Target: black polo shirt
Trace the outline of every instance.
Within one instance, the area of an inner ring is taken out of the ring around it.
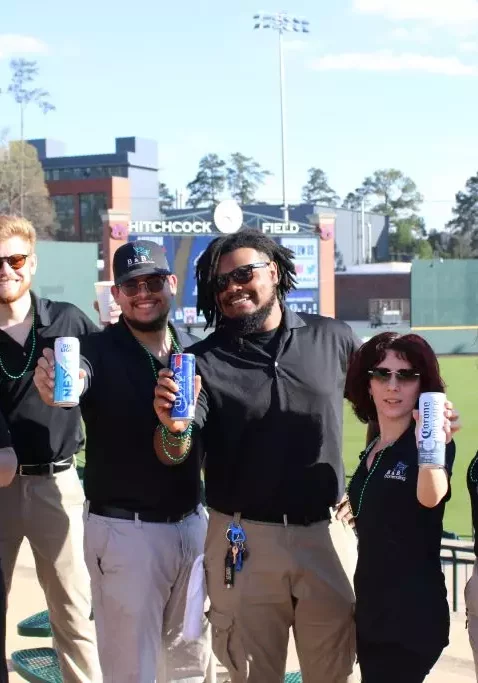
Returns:
[[[474,551],[476,556],[478,557],[478,451],[470,464],[467,471],[467,486],[470,497],[474,535]]]
[[[37,297],[31,293],[35,312],[35,330],[31,331],[23,347],[15,341],[5,332],[0,330],[0,356],[5,367],[11,375],[17,375],[21,373],[27,362],[32,349],[33,333],[35,334],[36,347],[28,370],[22,378],[11,381],[0,368],[0,409],[8,423],[19,464],[40,464],[60,461],[71,457],[79,451],[84,439],[82,433],[79,408],[60,410],[47,406],[42,400],[33,382],[33,377],[38,358],[41,356],[45,347],[53,348],[55,338],[62,336],[80,337],[99,330],[91,320],[77,307],[69,303],[59,302]]]
[[[349,485],[349,497],[356,520],[359,552],[355,577],[357,630],[360,637],[371,642],[397,643],[412,650],[436,652],[448,644],[449,614],[445,582],[440,563],[440,551],[445,503],[451,496],[450,488],[445,499],[432,509],[422,506],[417,499],[418,457],[413,424],[393,445],[386,449],[364,488],[368,473],[364,451],[360,464]],[[455,454],[455,445],[452,441],[446,448],[446,468],[450,477]]]
[[[87,387],[81,399],[81,408],[87,432],[86,463],[84,478],[85,496],[93,503],[119,507],[137,512],[156,511],[165,515],[181,514],[193,509],[199,503],[200,469],[200,440],[196,439],[190,457],[174,467],[161,464],[155,454],[153,440],[158,421],[153,408],[154,390],[159,369],[163,367],[156,359],[154,372],[148,354],[131,333],[121,317],[118,323],[97,334],[91,335],[81,343],[82,363],[88,374]],[[196,339],[179,330],[173,330],[181,347],[189,345]]]
[[[203,381],[203,391],[198,402],[196,420],[202,431],[206,456],[206,497],[209,506],[224,513],[240,512],[245,517],[261,520],[273,519],[284,514],[315,517],[336,503],[344,488],[344,469],[341,455],[342,445],[343,395],[346,371],[351,353],[360,343],[348,325],[335,319],[305,314],[298,315],[285,308],[281,326],[275,335],[249,335],[238,340],[220,328],[188,350],[196,355],[197,365]]]

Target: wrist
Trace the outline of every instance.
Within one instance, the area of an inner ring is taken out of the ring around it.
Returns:
[[[157,428],[159,430],[162,446],[164,456],[171,462],[176,463],[180,463],[188,456],[192,443],[193,424],[191,421],[185,431],[172,433],[166,426],[161,424]],[[173,448],[172,452],[168,449]]]
[[[181,429],[175,426],[169,427],[160,421],[156,428],[156,429],[161,431],[166,434],[178,438],[190,434],[192,430],[193,424],[191,421],[185,429]]]

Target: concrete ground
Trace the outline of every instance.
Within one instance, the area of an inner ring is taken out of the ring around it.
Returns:
[[[45,608],[45,601],[36,577],[32,555],[28,544],[24,543],[21,549],[15,572],[12,590],[9,600],[9,607],[7,619],[7,658],[13,650],[25,648],[49,646],[52,642],[48,639],[35,639],[18,637],[16,630],[16,626],[19,621]],[[450,639],[450,644],[428,678],[426,683],[468,683],[475,680],[474,666],[465,628],[465,617],[463,613],[452,614],[452,621]],[[287,668],[290,672],[299,669],[295,648],[291,639]],[[10,673],[10,683],[18,682],[22,680],[16,673]]]

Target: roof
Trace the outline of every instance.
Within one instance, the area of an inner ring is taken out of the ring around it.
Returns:
[[[390,275],[399,274],[410,274],[412,266],[411,262],[390,262],[386,263],[378,263],[364,264],[348,266],[346,271],[339,273],[341,275],[381,275],[386,274]]]

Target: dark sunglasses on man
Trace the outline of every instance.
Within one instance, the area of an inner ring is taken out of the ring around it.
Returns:
[[[0,268],[3,267],[3,263],[5,262],[15,271],[20,269],[24,266],[29,255],[19,254],[13,254],[13,255],[2,257],[0,257]]]
[[[368,371],[368,374],[373,378],[383,383],[389,382],[393,375],[395,376],[397,381],[404,383],[416,381],[420,377],[420,373],[413,369],[403,369],[393,370],[382,367],[378,367]]]
[[[227,289],[231,280],[235,283],[241,285],[247,284],[252,280],[254,271],[255,269],[262,268],[269,266],[271,262],[256,262],[254,263],[240,266],[225,274],[217,275],[214,280],[214,288],[217,293],[221,293]]]
[[[164,274],[159,274],[157,275],[152,275],[142,280],[133,278],[119,285],[120,290],[128,297],[133,297],[139,294],[143,285],[146,292],[153,294],[158,293],[163,290],[167,276]]]

